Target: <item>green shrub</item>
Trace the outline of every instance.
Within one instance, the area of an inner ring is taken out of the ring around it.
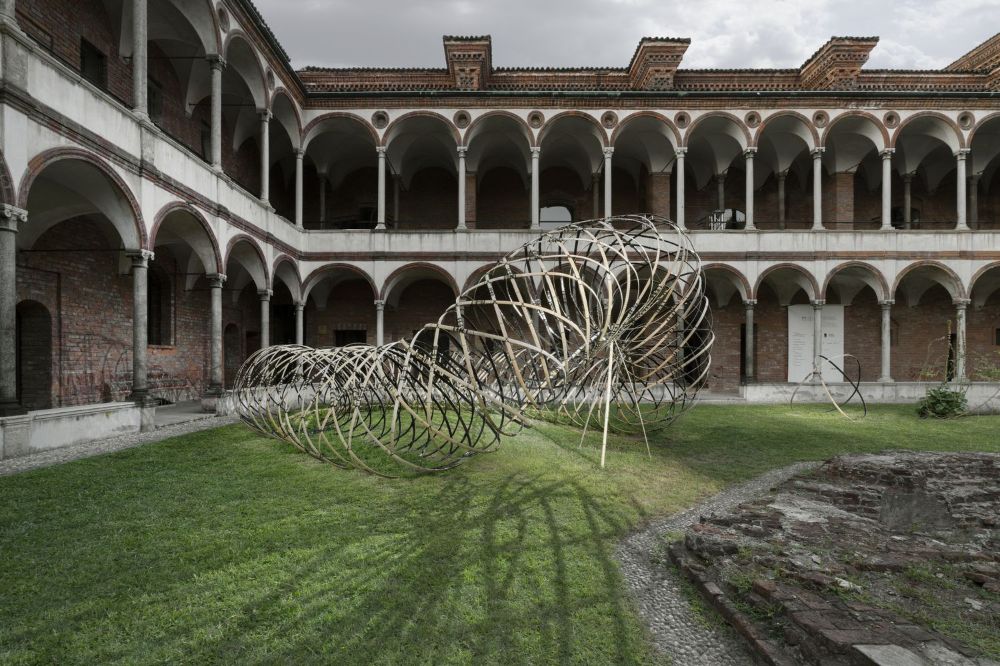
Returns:
[[[920,417],[952,418],[965,414],[968,408],[968,402],[964,391],[950,389],[944,386],[928,389],[926,395],[918,402],[918,413]]]

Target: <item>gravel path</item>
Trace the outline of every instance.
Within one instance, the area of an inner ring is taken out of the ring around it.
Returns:
[[[751,665],[756,663],[742,639],[731,630],[709,626],[691,610],[683,591],[681,576],[662,561],[666,557],[661,536],[668,532],[684,530],[703,515],[730,509],[761,494],[795,474],[817,467],[821,463],[810,462],[796,464],[769,472],[748,482],[729,488],[684,511],[654,523],[625,539],[616,551],[628,588],[652,634],[654,645],[675,663],[687,666],[702,666]]]
[[[12,475],[29,470],[55,465],[75,460],[109,453],[163,440],[168,438],[223,426],[238,422],[238,417],[211,417],[194,420],[145,432],[129,434],[106,439],[93,441],[0,461],[0,476]]]

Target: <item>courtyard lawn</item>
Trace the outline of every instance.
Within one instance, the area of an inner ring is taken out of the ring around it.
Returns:
[[[415,479],[386,480],[323,465],[281,443],[256,436],[242,426],[232,426],[0,480],[0,663],[188,662],[473,663],[639,663],[655,661],[625,591],[613,555],[617,540],[644,521],[679,510],[731,483],[797,460],[820,459],[839,453],[903,448],[1000,451],[1000,418],[976,417],[950,421],[920,421],[911,407],[875,406],[867,420],[849,423],[823,406],[771,407],[700,406],[656,439],[651,461],[640,438],[613,437],[606,470],[598,469],[599,435],[593,433],[579,450],[579,430],[543,423],[453,471]]]

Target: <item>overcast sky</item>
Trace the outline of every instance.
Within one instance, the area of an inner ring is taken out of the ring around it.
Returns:
[[[691,37],[692,42],[681,67],[797,67],[832,35],[881,36],[867,66],[875,68],[936,68],[944,66],[1000,29],[1000,0],[807,0],[460,0],[254,0],[298,69],[307,65],[332,66],[443,67],[442,35],[492,34],[494,66],[626,66],[641,36]]]

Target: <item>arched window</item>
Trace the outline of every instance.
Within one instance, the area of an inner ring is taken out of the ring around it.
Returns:
[[[52,408],[52,321],[48,309],[37,301],[23,301],[16,306],[16,389],[18,401],[27,411]]]
[[[152,345],[173,345],[172,296],[172,287],[170,278],[163,269],[151,263],[148,273],[147,294],[147,344]]]

